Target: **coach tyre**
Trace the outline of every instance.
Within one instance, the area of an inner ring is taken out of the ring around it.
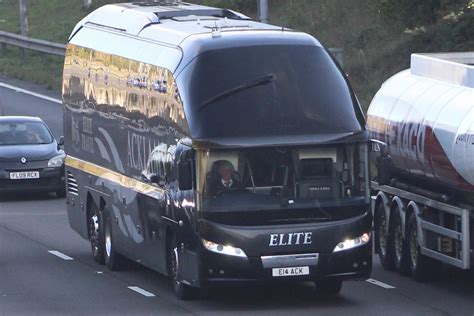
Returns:
[[[375,219],[375,240],[376,246],[380,261],[385,270],[394,270],[395,267],[393,259],[393,237],[390,232],[387,226],[387,221],[383,204],[379,203],[376,210]]]
[[[174,236],[169,236],[167,251],[167,256],[168,272],[173,288],[175,294],[179,299],[184,300],[194,299],[197,295],[198,290],[191,287],[179,281],[177,277],[178,273],[179,261],[179,253],[177,244],[176,240]]]
[[[89,234],[92,252],[93,257],[96,262],[100,264],[104,264],[104,254],[103,250],[104,246],[104,231],[103,214],[97,207],[94,202],[92,202],[88,213],[89,215],[88,221],[89,223]]]
[[[119,254],[115,251],[114,247],[112,231],[112,222],[111,218],[109,214],[105,213],[104,216],[105,220],[104,221],[104,253],[105,263],[108,268],[112,271],[117,271],[123,268],[124,262],[125,259]]]

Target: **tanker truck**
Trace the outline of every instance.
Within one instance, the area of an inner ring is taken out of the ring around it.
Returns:
[[[387,270],[397,270],[401,273],[413,276],[417,280],[426,280],[435,274],[434,268],[442,263],[469,270],[473,261],[474,227],[474,52],[458,53],[412,54],[410,68],[395,75],[384,83],[370,104],[367,123],[371,136],[377,143],[378,156],[373,158],[373,166],[377,171],[372,183],[372,202],[374,214],[374,233],[376,249],[383,267]]]

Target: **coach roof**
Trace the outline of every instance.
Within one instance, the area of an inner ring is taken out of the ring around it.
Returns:
[[[284,28],[254,21],[250,18],[235,11],[199,5],[178,1],[162,1],[155,1],[113,4],[104,6],[94,11],[78,23],[71,35],[70,39],[84,26],[93,26],[118,31],[130,35],[157,41],[179,47],[189,36],[201,34],[212,34],[215,39],[219,34],[240,32],[253,33],[248,31],[271,31],[281,33],[298,33]]]

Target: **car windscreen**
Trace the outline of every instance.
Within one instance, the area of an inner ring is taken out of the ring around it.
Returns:
[[[180,92],[185,102],[186,110],[193,137],[198,139],[228,137],[280,136],[351,132],[362,130],[364,125],[363,118],[360,108],[344,76],[324,49],[318,46],[296,45],[264,45],[213,50],[202,53],[189,64],[178,77]]]
[[[44,124],[40,122],[13,122],[0,122],[0,146],[11,145],[26,145],[45,144],[49,144],[53,142],[53,138],[51,134]]]

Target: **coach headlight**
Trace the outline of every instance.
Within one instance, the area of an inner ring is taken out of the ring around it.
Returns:
[[[338,252],[346,250],[351,249],[367,244],[370,240],[370,233],[364,233],[363,235],[354,239],[349,239],[338,243],[334,249],[333,252]]]
[[[56,167],[60,167],[63,165],[65,157],[65,153],[58,155],[52,158],[48,161],[48,163],[47,167],[52,168]]]
[[[206,249],[213,252],[221,254],[246,258],[247,257],[245,253],[242,249],[227,245],[218,244],[208,240],[202,239],[203,244]]]

